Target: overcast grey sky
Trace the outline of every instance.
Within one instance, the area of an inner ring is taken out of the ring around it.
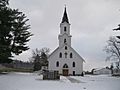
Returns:
[[[109,38],[111,36],[118,34],[120,34],[120,32],[113,32],[112,29],[117,27],[117,26],[120,22],[120,0],[10,0],[10,6],[13,8],[18,8],[18,9],[26,14],[27,18],[30,18],[29,23],[31,27],[30,31],[35,35],[31,37],[31,41],[27,44],[30,46],[30,50],[26,51],[20,55],[15,58],[26,61],[31,57],[31,50],[38,48],[47,47],[51,49],[51,53],[57,46],[58,48],[58,36],[60,28],[59,26],[63,15],[64,7],[65,3],[67,6],[67,11],[70,23],[71,23],[72,46],[85,60],[84,67],[85,70],[91,70],[92,68],[103,67],[109,64],[109,62],[105,62],[106,55],[103,51],[103,49],[106,44],[106,42]]]

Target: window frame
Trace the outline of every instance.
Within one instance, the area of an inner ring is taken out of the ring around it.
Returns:
[[[56,62],[56,67],[59,67],[59,61]]]
[[[72,64],[72,67],[75,67],[76,66],[74,61]]]
[[[64,32],[67,32],[67,28],[68,27],[64,26]]]
[[[65,43],[67,43],[67,39],[65,37],[64,42]]]
[[[66,51],[68,49],[66,45],[65,48]]]
[[[73,55],[71,51],[70,56],[70,58],[73,58]]]
[[[62,53],[60,51],[59,56],[59,58],[62,58]]]

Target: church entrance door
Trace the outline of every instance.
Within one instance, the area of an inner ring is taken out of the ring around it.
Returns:
[[[67,69],[63,69],[63,76],[68,76],[69,72],[69,70]]]
[[[62,71],[63,75],[64,76],[68,76],[69,75],[69,71],[68,66],[69,65],[65,64],[63,66],[63,73]]]

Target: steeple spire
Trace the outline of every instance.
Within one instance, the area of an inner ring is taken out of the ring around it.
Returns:
[[[65,4],[64,14],[62,20],[61,24],[62,23],[66,22],[69,23],[69,22],[66,10],[66,6]]]

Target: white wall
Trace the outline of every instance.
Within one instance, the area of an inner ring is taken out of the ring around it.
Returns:
[[[64,39],[66,39],[67,45],[71,46],[71,37],[73,36],[69,35],[69,36],[66,34],[62,35],[59,35],[59,47],[62,47],[65,43],[64,44]]]
[[[83,60],[77,55],[79,54],[77,54],[69,47],[68,46],[68,50],[65,50],[63,46],[62,48],[60,48],[49,57],[48,62],[49,60],[49,65],[48,69],[51,70],[59,70],[59,73],[62,74],[63,65],[66,63],[68,65],[69,69],[69,74],[73,74],[73,70],[74,72],[75,70],[76,74],[81,74],[83,71]],[[68,57],[66,58],[64,57],[64,53],[67,52],[68,53]],[[59,58],[59,53],[62,52],[62,58]],[[56,67],[56,62],[59,61],[59,67]],[[73,55],[73,58],[70,58],[70,54],[72,51]],[[74,68],[72,65],[72,64],[74,61],[76,65],[75,66]]]
[[[102,74],[111,74],[111,70],[104,68],[98,70],[94,70],[93,74],[99,74],[97,75]]]

